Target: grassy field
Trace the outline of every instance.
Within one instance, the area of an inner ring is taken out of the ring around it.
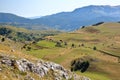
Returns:
[[[40,41],[36,44],[34,45],[42,46],[45,48],[36,50],[32,49],[29,51],[27,51],[27,54],[30,54],[38,58],[43,58],[41,59],[52,61],[58,63],[62,65],[68,69],[70,69],[70,65],[71,61],[77,58],[80,58],[84,56],[89,56],[99,61],[97,62],[92,62],[87,72],[83,73],[80,73],[78,70],[76,73],[86,76],[90,77],[93,80],[119,80],[120,68],[119,69],[120,64],[118,62],[118,57],[116,57],[102,53],[98,51],[97,50],[101,50],[108,52],[113,55],[120,56],[120,32],[119,34],[120,28],[120,24],[118,23],[106,23],[96,26],[90,26],[83,29],[78,30],[73,32],[67,33],[62,33],[58,35],[54,36],[50,36],[46,37],[46,40]],[[57,41],[61,42],[59,41],[62,40],[62,47],[55,47],[55,43],[53,43]],[[64,42],[67,42],[67,46],[64,46]],[[73,43],[75,46],[73,49],[71,46]],[[93,51],[93,47],[95,47],[98,49]],[[80,46],[83,44],[84,44],[84,46]],[[51,40],[55,41],[53,42]]]
[[[106,77],[107,76],[102,73],[89,72],[84,73],[76,72],[77,74],[89,77],[90,78],[93,80],[102,80],[100,79],[105,80],[112,80],[110,78]]]
[[[32,59],[33,60],[37,58],[43,59],[48,61],[52,61],[60,64],[65,67],[65,68],[70,69],[71,66],[70,65],[72,60],[86,56],[88,56],[95,60],[96,61],[90,62],[90,66],[86,72],[84,73],[79,72],[81,71],[76,71],[75,73],[85,76],[92,78],[90,79],[93,80],[119,80],[120,68],[119,58],[118,58],[120,56],[120,23],[106,23],[96,26],[92,26],[86,27],[82,29],[77,30],[73,32],[63,33],[53,36],[49,36],[45,37],[45,40],[38,41],[37,43],[29,44],[28,46],[32,47],[31,48],[30,50],[22,49],[23,50],[19,49],[24,44],[16,43],[16,46],[9,44],[10,43],[15,44],[14,42],[10,42],[8,39],[5,43],[1,43],[0,47],[0,51],[5,53],[5,51],[12,54],[17,56],[24,57],[30,60]],[[62,46],[60,47],[56,47],[56,42],[60,42]],[[101,52],[98,50],[101,50],[107,52],[115,56],[113,56]],[[12,48],[13,49],[17,50],[15,52],[11,52]],[[97,50],[92,49],[94,48],[95,46]],[[74,47],[72,47],[72,44],[74,44]],[[64,44],[66,41],[67,45]],[[7,46],[8,44],[12,46]],[[118,56],[118,57],[115,57],[116,56]]]

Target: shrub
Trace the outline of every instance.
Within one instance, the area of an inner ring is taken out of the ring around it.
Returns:
[[[82,73],[86,71],[87,70],[89,66],[89,62],[87,61],[83,63],[81,71]]]
[[[84,44],[81,44],[81,46],[84,46]]]
[[[57,42],[55,46],[58,47],[62,47],[61,43],[59,42]]]
[[[31,47],[29,45],[27,48],[27,51],[30,51],[31,49]]]
[[[90,65],[88,61],[75,60],[74,59],[71,63],[71,71],[75,71],[79,70],[83,73],[84,72],[88,69],[89,65]]]
[[[0,28],[0,35],[4,35],[5,36],[11,33],[12,31],[12,30],[5,28]]]
[[[93,50],[97,50],[97,49],[94,45]]]
[[[85,26],[82,26],[81,29],[85,28]]]
[[[2,38],[1,41],[4,42],[5,40],[5,38]]]
[[[72,44],[71,47],[74,48],[75,46],[75,44]]]

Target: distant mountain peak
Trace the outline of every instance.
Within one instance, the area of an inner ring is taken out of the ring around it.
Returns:
[[[41,24],[46,26],[50,26],[48,27],[60,30],[71,31],[77,29],[81,26],[86,26],[94,24],[100,22],[116,22],[120,21],[120,5],[115,6],[105,5],[88,5],[90,6],[86,6],[84,7],[78,8],[71,12],[62,12],[51,15],[44,16],[36,19],[30,19],[32,20],[24,18],[23,18],[13,15],[14,16],[9,16],[6,14],[3,16],[2,17],[0,13],[0,22],[15,22],[33,24]]]
[[[120,8],[120,5],[115,6],[107,5],[90,5],[88,6],[87,6],[75,9],[74,11],[77,11],[83,9],[90,9],[88,10],[93,9],[98,9],[111,8]]]

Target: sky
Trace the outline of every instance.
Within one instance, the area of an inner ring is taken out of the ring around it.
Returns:
[[[90,5],[108,5],[115,6],[120,5],[120,0],[0,0],[0,12],[8,13],[12,13],[20,16],[27,17],[42,16],[49,15],[61,12],[73,11],[74,9]]]

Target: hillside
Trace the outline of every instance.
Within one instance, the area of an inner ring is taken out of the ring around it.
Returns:
[[[34,44],[29,45],[31,48],[31,50],[27,51],[24,50],[26,53],[41,59],[52,61],[60,64],[64,66],[65,68],[70,69],[74,68],[76,66],[71,66],[72,61],[73,62],[77,62],[74,64],[76,65],[82,61],[88,61],[90,65],[86,71],[87,72],[81,73],[80,70],[74,72],[80,75],[83,75],[89,77],[93,80],[102,80],[100,79],[107,80],[119,80],[120,68],[119,69],[120,63],[119,65],[120,59],[120,36],[119,30],[120,32],[120,23],[105,23],[101,24],[87,27],[77,30],[73,32],[59,34],[54,36],[50,36],[44,37],[47,39],[38,42]]]
[[[27,23],[23,23],[9,22],[3,22],[5,23],[0,23],[0,25],[6,25],[11,26],[15,26],[19,28],[20,27],[21,28],[25,28],[31,30],[55,30],[53,28],[49,28],[48,26],[37,24]]]
[[[41,30],[43,31],[35,30],[30,30],[23,28],[19,28],[21,27],[17,28],[16,26],[7,25],[3,24],[5,25],[0,25],[0,35],[4,36],[5,37],[15,41],[22,41],[20,42],[29,41],[34,41],[42,39],[44,36],[53,35],[55,35],[61,33],[60,31],[52,30]]]
[[[15,41],[8,37],[8,36],[12,34],[14,36],[12,37],[17,37],[16,39],[22,38],[25,39],[23,36],[20,36],[14,35],[18,32],[23,32],[20,34],[22,34],[26,33],[27,35],[26,36],[30,34],[31,32],[31,31],[23,28],[18,28],[11,26],[0,26],[0,33],[2,33],[2,31],[5,31],[6,34],[1,34],[0,37],[0,80],[49,80],[47,79],[52,80],[77,80],[81,79],[82,80],[86,80],[86,79],[90,80],[90,79],[84,76],[81,76],[71,72],[71,71],[64,68],[63,66],[56,63],[40,59],[40,58],[35,57],[25,53],[27,52],[25,51],[30,51],[32,47],[32,50],[34,45],[37,41],[39,40],[35,40],[36,42],[32,43],[23,43],[23,41]],[[32,31],[32,32],[36,33],[41,32],[43,34],[48,33],[50,36],[49,30],[48,32],[42,31],[44,32],[39,31],[37,32]],[[41,49],[41,47],[36,48],[39,49]],[[33,46],[30,48],[31,44]],[[6,30],[1,30],[1,29],[5,29]],[[54,31],[51,33],[54,34]],[[37,35],[33,35],[34,37]],[[11,32],[13,33],[8,33]],[[29,46],[29,50],[28,48]],[[26,45],[28,46],[25,46]],[[24,46],[26,47],[23,47]]]
[[[40,31],[28,30],[23,28],[19,28],[11,26],[1,26],[0,29],[2,29],[0,32],[5,33],[0,35],[0,79],[3,79],[3,76],[8,80],[9,79],[14,80],[19,79],[17,80],[23,79],[23,80],[27,78],[31,79],[34,78],[35,80],[39,79],[43,79],[48,80],[46,79],[55,80],[53,79],[59,76],[59,80],[70,78],[74,79],[73,80],[81,79],[85,80],[88,76],[91,80],[102,80],[100,79],[107,80],[119,80],[120,68],[119,69],[120,63],[120,23],[107,23],[99,22],[101,23],[94,24],[91,26],[86,26],[82,28],[72,32],[60,33],[55,35],[52,33],[56,33],[58,32],[51,31],[52,35],[51,36],[49,31]],[[30,43],[26,42],[26,40],[22,41],[21,40],[20,38],[25,39],[24,36],[19,36],[15,34],[21,31],[21,35],[25,34],[25,36],[36,37],[36,35],[39,39],[41,36],[37,34],[47,34],[44,36],[42,36],[42,39],[36,40],[35,38],[33,42],[30,41]],[[14,36],[18,36],[15,38],[21,41],[16,41],[8,37],[8,36],[13,35],[15,35],[11,37],[14,38]],[[73,77],[70,77],[71,73],[77,74],[76,75],[72,75]],[[70,71],[70,76],[67,72],[66,70]],[[41,77],[39,77],[45,74],[47,74],[45,76]],[[43,66],[41,67],[38,65],[36,64],[39,64]],[[75,78],[77,77],[73,78],[77,75],[78,75],[77,79]],[[48,73],[45,71],[49,69]],[[34,34],[32,35],[28,35],[32,33]],[[13,63],[14,61],[18,63]],[[4,76],[6,73],[8,75]],[[39,71],[40,69],[40,72],[36,72]],[[50,66],[51,64],[52,68]],[[6,32],[1,32],[4,31]],[[40,60],[42,59],[43,61]],[[50,70],[53,69],[52,71]],[[82,77],[85,76],[87,77]]]
[[[33,20],[19,16],[10,13],[0,13],[0,25],[11,25],[11,26],[23,27],[23,28],[27,28],[27,29],[35,29],[35,30],[47,30],[50,29],[49,27],[41,24],[38,24],[34,22]],[[52,29],[52,28],[51,29]]]
[[[32,20],[22,17],[12,14],[8,13],[0,13],[0,22],[4,23],[7,22],[22,23],[30,23],[31,21]]]
[[[43,16],[39,18],[33,19],[29,19],[18,16],[12,14],[6,13],[0,13],[0,22],[3,23],[9,23],[13,26],[14,25],[16,25],[20,27],[24,27],[30,29],[40,29],[38,30],[45,29],[54,29],[68,31],[72,31],[78,29],[82,26],[86,26],[94,24],[100,22],[116,22],[120,21],[120,6],[108,6],[110,5],[102,6],[97,6],[91,5],[89,6],[88,6],[76,9],[74,11],[68,12],[63,12],[51,15],[45,16]]]
[[[73,73],[66,69],[62,66],[58,64],[48,61],[45,61],[37,58],[33,56],[24,54],[20,49],[20,44],[22,43],[15,42],[9,39],[7,39],[3,42],[0,41],[0,70],[0,80],[49,80],[47,79],[52,80],[64,80],[62,79],[67,80],[77,80],[81,79],[82,80],[86,80],[86,79],[90,80],[90,79],[84,76],[80,76],[74,73]],[[0,40],[2,37],[4,36],[0,36]],[[19,46],[19,48],[15,48],[17,47]]]

